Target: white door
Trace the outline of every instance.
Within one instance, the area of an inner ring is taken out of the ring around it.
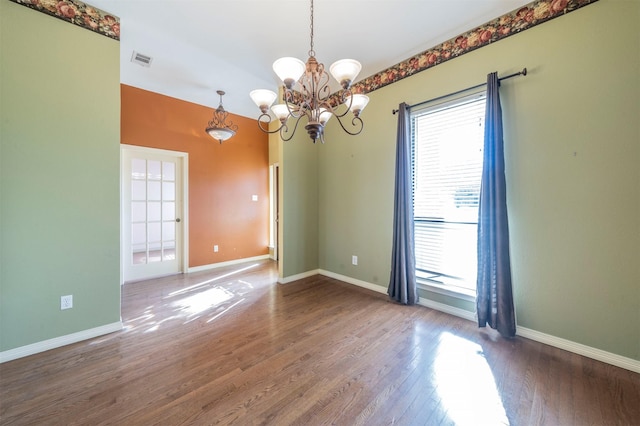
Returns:
[[[186,255],[183,251],[185,228],[183,201],[183,171],[186,167],[186,154],[177,152],[122,145],[122,232],[123,282],[133,281],[174,274],[182,272]]]

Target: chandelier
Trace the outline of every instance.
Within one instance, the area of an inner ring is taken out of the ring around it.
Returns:
[[[217,90],[217,94],[220,95],[220,104],[214,112],[212,119],[208,122],[208,126],[205,131],[212,137],[220,142],[220,145],[224,141],[234,136],[238,128],[231,120],[227,125],[226,120],[228,116],[228,112],[224,108],[222,102],[222,96],[226,93],[221,90]]]
[[[311,0],[310,15],[310,44],[309,57],[306,63],[296,58],[286,57],[276,60],[273,65],[273,69],[283,83],[283,103],[271,106],[279,95],[270,90],[262,89],[251,91],[250,96],[262,112],[258,119],[258,126],[264,133],[274,133],[279,132],[283,140],[287,141],[292,138],[302,117],[306,117],[307,121],[305,128],[314,143],[319,139],[324,144],[324,126],[331,117],[335,116],[343,130],[350,135],[357,135],[363,130],[363,122],[359,115],[370,99],[365,95],[351,93],[351,85],[361,69],[361,63],[352,59],[343,59],[332,64],[329,69],[334,78],[339,82],[342,89],[338,94],[331,96],[329,84],[330,78],[323,64],[316,61],[314,47],[314,6]],[[269,110],[279,121],[279,128],[270,131],[269,126],[272,120]],[[353,116],[350,129],[345,126],[343,119],[351,111]],[[292,121],[293,129],[288,128]]]

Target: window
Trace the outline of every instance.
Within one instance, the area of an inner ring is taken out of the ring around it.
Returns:
[[[485,104],[485,95],[482,93],[412,111],[411,115],[415,236],[416,274],[419,282],[469,295],[475,295],[477,267],[477,227],[480,185],[482,172]]]

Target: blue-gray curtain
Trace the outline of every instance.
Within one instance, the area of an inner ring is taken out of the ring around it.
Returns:
[[[516,331],[514,307],[513,302],[509,247],[509,236],[506,197],[506,187],[502,119],[502,115],[499,96],[499,80],[495,72],[488,75],[487,82],[484,152],[479,209],[478,230],[477,314],[479,327],[489,326],[499,331],[504,337],[514,337]]]
[[[411,146],[411,135],[408,108],[406,102],[399,105],[398,118],[395,186],[394,197],[394,212],[392,254],[392,261],[388,295],[393,299],[403,304],[414,305],[418,300],[415,271],[414,225],[413,210],[412,181]]]

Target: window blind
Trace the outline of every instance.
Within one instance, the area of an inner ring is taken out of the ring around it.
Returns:
[[[413,171],[416,266],[420,276],[440,282],[458,281],[455,285],[474,288],[477,260],[476,246],[478,209],[483,156],[485,98],[483,94],[412,112]]]

